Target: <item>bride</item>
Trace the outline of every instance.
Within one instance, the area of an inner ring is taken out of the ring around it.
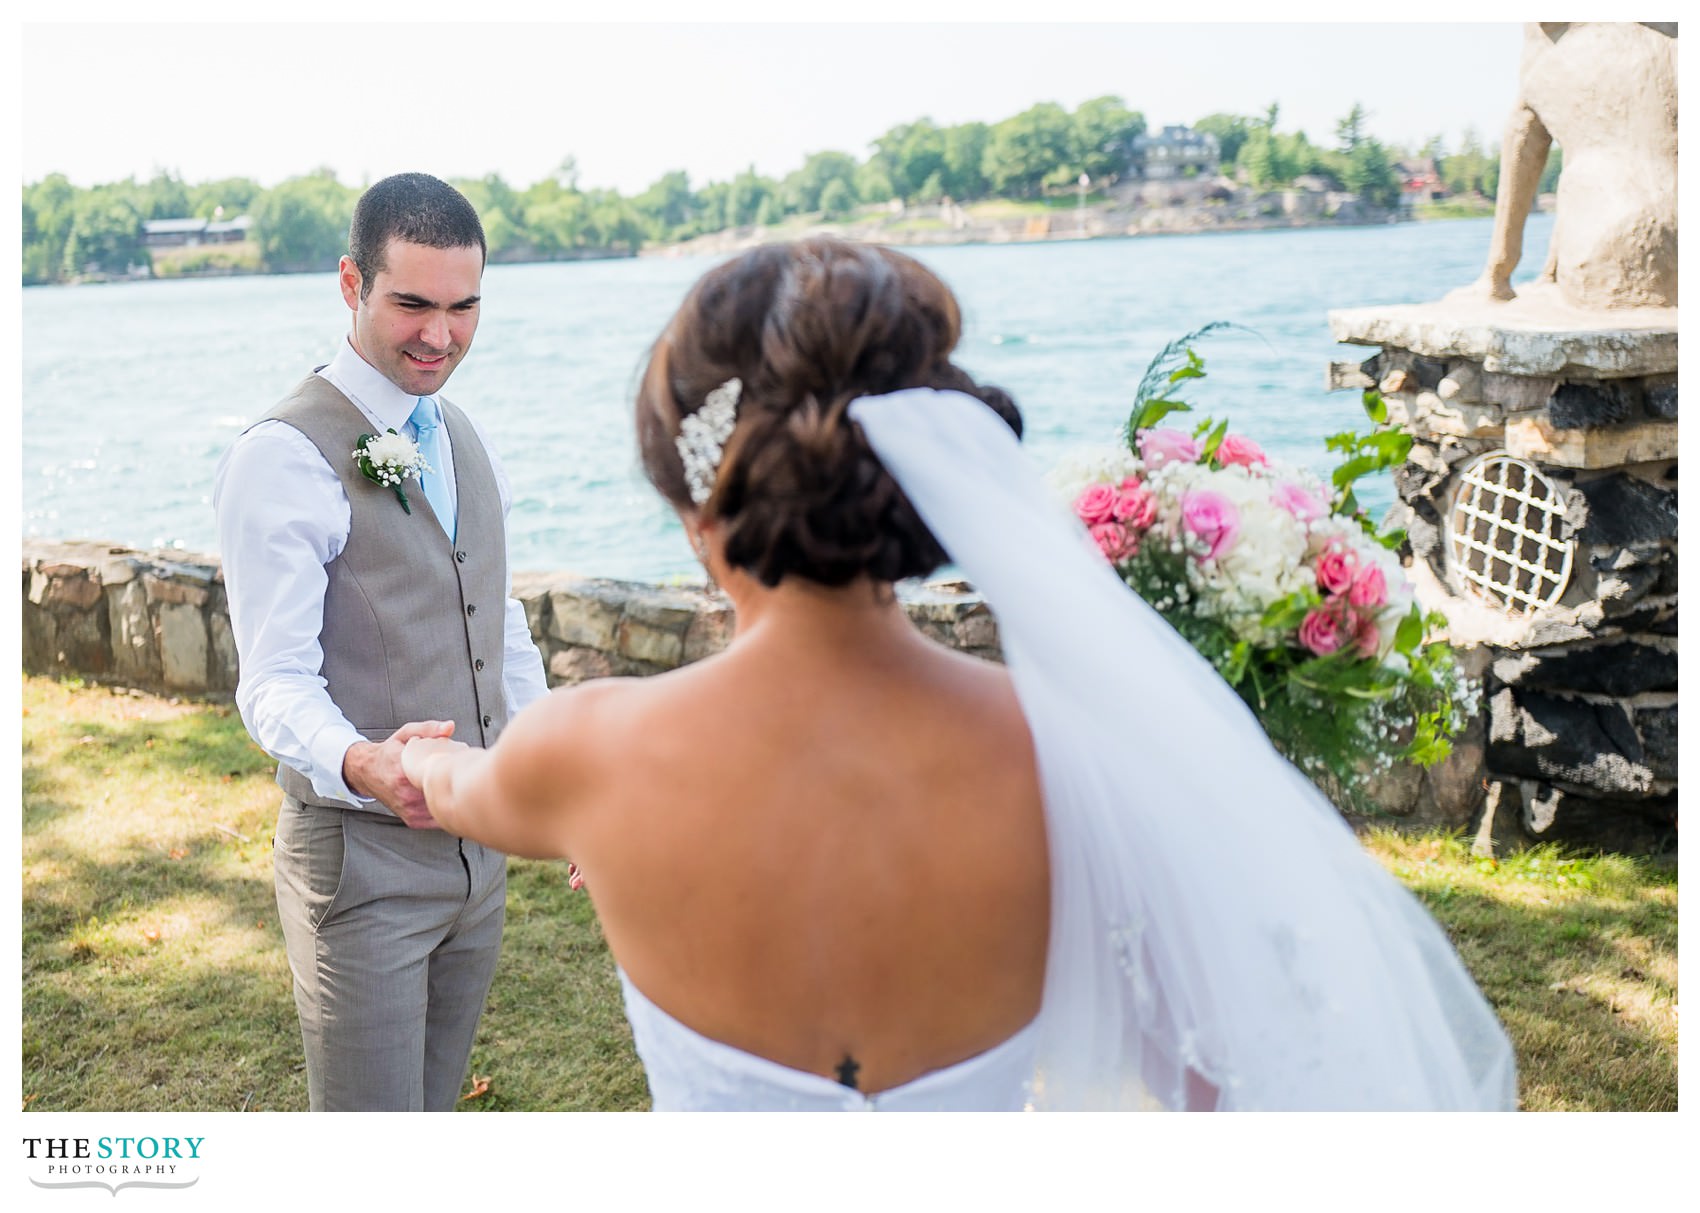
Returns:
[[[737,612],[737,633],[725,652],[653,679],[609,679],[557,692],[518,716],[488,752],[439,739],[410,742],[403,763],[441,828],[518,856],[572,858],[582,870],[615,961],[656,1109],[1506,1109],[1516,1106],[1512,1055],[1502,1030],[1437,926],[1357,845],[1330,805],[1274,751],[1243,704],[1166,624],[1121,584],[1024,460],[1015,405],[950,362],[961,321],[952,293],[918,262],[889,250],[820,238],[748,251],[705,275],[655,343],[637,397],[637,430],[644,468]],[[908,622],[892,586],[952,560],[997,613],[1007,667],[980,662],[931,643]]]

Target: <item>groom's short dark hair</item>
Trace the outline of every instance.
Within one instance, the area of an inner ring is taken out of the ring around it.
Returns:
[[[442,250],[476,245],[487,258],[486,238],[476,211],[462,193],[439,179],[424,173],[405,173],[389,176],[370,187],[356,203],[349,235],[349,253],[361,276],[361,298],[367,297],[377,274],[386,268],[385,252],[390,241],[395,238]]]

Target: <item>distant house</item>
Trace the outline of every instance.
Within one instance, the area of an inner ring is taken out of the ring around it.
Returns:
[[[1181,176],[1214,175],[1220,168],[1220,146],[1216,137],[1209,133],[1195,131],[1183,125],[1169,125],[1154,135],[1147,134],[1139,136],[1134,143],[1135,161],[1140,164],[1143,178],[1149,181],[1173,179]]]
[[[1394,169],[1401,183],[1400,206],[1407,208],[1421,202],[1444,200],[1448,192],[1440,176],[1438,168],[1432,157],[1419,158],[1395,162]]]
[[[143,223],[143,245],[149,248],[189,247],[207,244],[234,243],[247,239],[253,225],[251,217],[244,215],[233,220],[225,221],[214,221],[198,218],[180,218],[148,220]]]

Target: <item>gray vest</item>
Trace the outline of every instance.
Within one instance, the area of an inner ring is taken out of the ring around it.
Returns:
[[[318,449],[343,484],[352,511],[349,537],[341,553],[325,566],[328,578],[320,640],[328,695],[354,727],[368,740],[382,740],[406,722],[427,719],[455,721],[454,738],[474,746],[490,746],[508,718],[502,680],[507,559],[504,526],[493,468],[466,415],[446,400],[439,400],[453,451],[458,517],[456,539],[451,543],[416,480],[406,484],[411,514],[404,511],[393,490],[364,478],[351,455],[362,434],[373,432],[374,424],[332,384],[315,374],[309,376],[267,416],[298,428]],[[287,794],[306,803],[389,813],[381,804],[358,805],[318,795],[305,776],[280,763],[276,780]]]

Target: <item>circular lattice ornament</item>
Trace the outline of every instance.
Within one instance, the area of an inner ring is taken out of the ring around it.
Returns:
[[[1556,485],[1528,462],[1497,451],[1477,460],[1465,468],[1456,490],[1448,530],[1450,566],[1458,587],[1487,600],[1511,615],[1522,615],[1556,603],[1569,585],[1575,544],[1564,532],[1564,500]]]

